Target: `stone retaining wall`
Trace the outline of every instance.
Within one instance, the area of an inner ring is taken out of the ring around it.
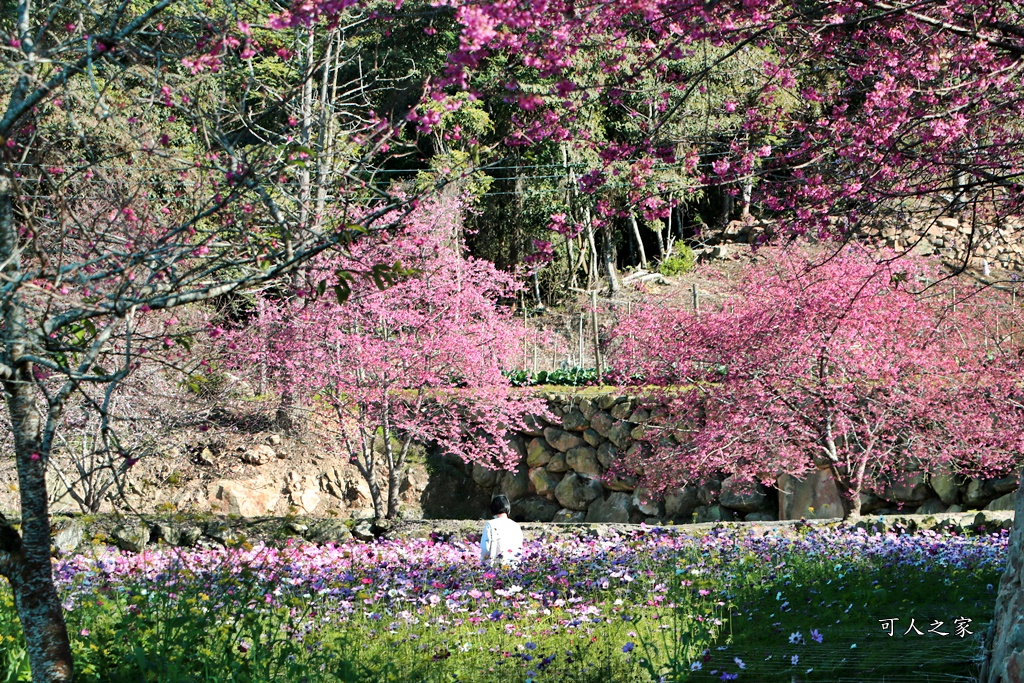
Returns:
[[[509,437],[522,459],[516,472],[500,473],[474,464],[471,471],[474,481],[489,492],[506,494],[513,503],[513,516],[521,521],[655,524],[727,521],[752,521],[835,518],[843,516],[840,496],[828,470],[811,471],[801,478],[782,475],[773,487],[738,482],[729,476],[669,491],[665,496],[652,498],[633,477],[618,477],[610,474],[613,463],[632,454],[650,416],[634,397],[610,394],[591,396],[551,393],[546,395],[554,419],[531,418],[527,431]],[[913,472],[888,483],[879,490],[861,495],[863,514],[957,513],[969,510],[1013,510],[1017,476],[1000,479],[969,479],[950,473],[930,476]]]

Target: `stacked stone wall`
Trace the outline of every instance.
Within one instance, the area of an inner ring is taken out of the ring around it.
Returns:
[[[655,496],[645,490],[633,476],[616,474],[615,462],[633,456],[651,416],[635,397],[610,393],[594,396],[550,393],[545,396],[550,406],[550,418],[531,417],[526,430],[508,437],[521,458],[517,471],[501,473],[475,464],[470,467],[474,481],[489,492],[506,494],[513,503],[513,516],[523,521],[610,523],[645,522],[650,524],[728,521],[754,521],[841,518],[843,504],[828,470],[812,470],[800,477],[781,475],[772,486],[740,482],[727,474]],[[972,510],[1013,510],[1017,476],[994,479],[969,479],[951,472],[931,474],[908,472],[861,496],[863,514],[956,513]]]

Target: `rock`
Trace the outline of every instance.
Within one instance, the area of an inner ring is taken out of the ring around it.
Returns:
[[[179,536],[178,545],[182,547],[191,547],[197,544],[203,534],[201,529],[195,526],[190,525],[182,528]]]
[[[601,410],[608,410],[618,403],[625,400],[624,398],[611,394],[604,394],[597,399],[597,403]]]
[[[641,487],[635,489],[631,500],[633,505],[646,516],[661,517],[665,515],[664,501],[655,496],[645,488]]]
[[[651,418],[651,413],[644,408],[639,407],[626,418],[628,422],[639,424],[641,423],[645,423]]]
[[[930,475],[929,482],[932,488],[945,505],[950,505],[957,502],[960,494],[960,488],[957,483],[954,474],[944,472]]]
[[[291,533],[301,536],[305,536],[309,531],[309,526],[303,522],[293,521],[289,521],[285,526],[285,530]]]
[[[945,512],[947,506],[943,502],[940,498],[930,498],[917,508],[916,513],[931,515]]]
[[[352,536],[358,540],[365,542],[370,542],[376,539],[373,532],[372,523],[370,520],[363,520],[358,522],[351,531]]]
[[[632,439],[630,435],[634,425],[627,422],[618,422],[608,431],[607,438],[616,446],[622,450],[628,449],[632,443]]]
[[[604,487],[612,491],[627,492],[631,492],[635,490],[638,482],[636,477],[631,475],[616,475],[608,477],[604,482]]]
[[[590,421],[598,409],[596,404],[590,398],[585,398],[580,401],[579,406],[580,411],[588,421]]]
[[[598,480],[579,476],[573,473],[569,473],[559,483],[555,490],[555,496],[562,507],[580,511],[586,510],[589,503],[601,496],[603,487]]]
[[[281,442],[281,438],[278,434],[273,434],[268,437],[266,441],[268,445],[273,446],[278,446]]]
[[[580,511],[576,511],[565,509],[563,508],[557,512],[551,521],[555,523],[582,523],[586,520],[587,513]]]
[[[716,504],[714,505],[698,507],[695,512],[695,523],[702,523],[724,521],[734,521],[735,517],[734,513],[720,505]]]
[[[613,444],[603,441],[597,449],[597,458],[600,464],[605,468],[610,468],[615,461],[619,456],[620,452]]]
[[[730,476],[723,481],[719,499],[720,504],[728,508],[742,512],[748,513],[756,511],[761,508],[766,499],[766,492],[763,486],[755,482],[738,480],[735,476]]]
[[[587,477],[594,478],[600,477],[602,472],[600,464],[597,458],[597,454],[595,450],[586,446],[581,446],[569,450],[565,455],[565,461],[570,468],[579,474]]]
[[[613,406],[609,412],[611,416],[617,420],[627,420],[633,411],[633,407],[630,402],[626,401],[626,402],[619,403]]]
[[[262,465],[272,460],[276,457],[274,450],[270,446],[263,444],[259,444],[244,451],[241,457],[242,462],[257,466]]]
[[[891,480],[884,488],[880,497],[890,502],[907,503],[920,503],[927,499],[929,495],[926,474],[919,472],[914,473],[904,473]]]
[[[1008,493],[990,502],[985,509],[992,511],[1011,511],[1015,509],[1016,497],[1017,495],[1015,491],[1011,493]]]
[[[755,511],[744,516],[744,521],[748,522],[771,521],[775,521],[776,517],[771,512],[765,511]]]
[[[473,463],[471,473],[472,478],[476,484],[485,489],[489,489],[495,486],[497,482],[500,473],[495,470],[487,468],[479,463]]]
[[[872,513],[886,507],[887,503],[884,499],[880,498],[869,492],[862,492],[859,494],[860,504],[860,510],[862,514]]]
[[[215,464],[214,455],[209,447],[204,447],[197,457],[198,464],[205,466],[212,466]]]
[[[527,495],[529,491],[530,484],[528,470],[526,467],[521,466],[514,472],[506,472],[503,476],[499,488],[500,492],[506,496],[512,502]]]
[[[591,503],[586,513],[585,519],[587,523],[628,523],[630,518],[630,512],[631,498],[629,494],[620,492],[614,492],[609,494],[607,498],[600,498]]]
[[[566,452],[573,448],[580,446],[583,442],[580,436],[554,427],[547,427],[544,431],[544,437],[548,444],[556,450]]]
[[[997,529],[1011,529],[1014,519],[1014,513],[1012,510],[1008,511],[995,511],[983,510],[976,515],[974,521],[974,526],[980,526],[989,531],[993,531]]]
[[[392,530],[393,526],[391,520],[383,518],[376,518],[372,520],[371,526],[371,530],[376,537],[384,536]]]
[[[670,518],[689,522],[699,503],[696,487],[688,485],[681,488],[672,489],[667,492],[665,496],[665,515]]]
[[[525,440],[520,435],[514,434],[506,437],[506,441],[510,448],[517,453],[520,459],[527,457],[527,446]]]
[[[546,498],[536,497],[523,498],[513,503],[512,510],[512,517],[518,521],[525,522],[548,522],[552,521],[561,508],[559,504]]]
[[[960,513],[964,512],[964,508],[958,504],[953,504],[946,509],[946,513]]]
[[[543,436],[543,431],[546,426],[546,421],[538,416],[530,415],[526,415],[524,418],[524,427],[523,434],[534,437],[539,437]]]
[[[59,518],[54,521],[51,529],[52,539],[52,546],[58,556],[68,555],[75,551],[83,541],[85,532],[84,527],[76,518]]]
[[[548,463],[552,456],[552,452],[545,440],[541,438],[533,438],[527,446],[527,463],[531,468],[542,466]]]
[[[647,429],[645,425],[638,425],[633,427],[629,434],[631,439],[636,440],[642,440],[646,434],[646,429]]]
[[[819,519],[842,518],[844,514],[842,500],[829,470],[813,470],[800,479],[787,474],[780,476],[777,481],[779,492],[779,519]]]
[[[585,442],[589,445],[596,448],[604,442],[604,438],[597,432],[591,428],[589,428],[584,431],[583,436]]]
[[[565,430],[574,431],[583,431],[588,428],[588,420],[579,409],[570,409],[566,414],[562,421],[562,425]]]
[[[979,478],[972,478],[968,484],[965,492],[964,499],[967,506],[976,508],[983,506],[993,498],[993,492],[986,486],[986,482]]]
[[[560,476],[550,472],[543,467],[537,467],[529,470],[529,479],[533,489],[538,496],[548,496],[554,494],[556,488],[561,480]]]
[[[239,533],[220,520],[209,522],[203,526],[203,530],[204,536],[224,546],[235,545],[245,540],[244,534]]]
[[[268,488],[250,488],[243,482],[224,480],[218,480],[210,484],[208,488],[211,507],[215,510],[225,514],[235,514],[245,517],[251,517],[267,515],[273,513],[281,497],[280,490]],[[265,484],[266,482],[258,481],[254,483]]]
[[[296,471],[290,471],[286,478],[285,491],[288,495],[289,504],[306,514],[313,514],[322,500],[317,490],[318,487],[315,480],[309,476],[300,476]]]
[[[155,542],[163,541],[165,543],[172,546],[179,546],[183,535],[182,530],[169,522],[162,521],[154,523],[151,527],[151,539]],[[196,529],[197,533],[200,530]]]
[[[603,411],[598,411],[591,419],[590,424],[592,429],[602,437],[607,438],[609,432],[615,423],[615,420],[607,413]]]
[[[1003,495],[1017,490],[1019,483],[1019,479],[1017,475],[1012,475],[1003,478],[986,480],[986,486],[997,495]]]
[[[714,479],[709,479],[700,485],[697,490],[698,499],[701,504],[705,506],[711,505],[717,502],[721,491],[721,481]]]
[[[557,452],[551,459],[549,463],[545,466],[548,471],[554,473],[564,473],[569,471],[570,467],[567,461],[567,457],[565,453]]]
[[[150,531],[149,527],[138,520],[131,520],[119,525],[111,532],[111,536],[115,542],[115,545],[125,551],[136,553],[142,552],[150,539]]]

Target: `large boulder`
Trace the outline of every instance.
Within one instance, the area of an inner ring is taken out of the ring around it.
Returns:
[[[225,514],[232,514],[247,517],[263,516],[273,514],[281,498],[281,493],[279,489],[271,486],[269,482],[259,480],[252,482],[245,482],[225,480],[218,480],[211,483],[208,487],[210,505],[213,510]]]
[[[978,478],[973,478],[969,482],[964,493],[964,501],[968,507],[978,508],[982,507],[994,498],[995,494],[991,487],[987,486],[985,480]]]
[[[114,528],[111,534],[116,546],[128,552],[138,553],[143,551],[150,540],[151,533],[149,526],[138,520],[129,520]]]
[[[612,492],[605,498],[595,500],[588,508],[585,519],[587,523],[629,523],[631,499],[628,493]]]
[[[479,463],[472,463],[471,476],[474,482],[482,488],[489,489],[493,487],[497,484],[498,478],[500,473],[496,470],[488,468]]]
[[[551,460],[552,452],[545,440],[540,438],[533,438],[527,446],[527,464],[532,468],[545,465]]]
[[[559,483],[555,490],[555,496],[561,506],[570,509],[580,511],[586,510],[589,504],[601,496],[603,488],[599,480],[583,477],[574,473],[569,473]]]
[[[929,498],[916,509],[915,514],[922,514],[931,515],[945,512],[947,505],[939,498]]]
[[[561,479],[559,475],[551,473],[543,467],[537,467],[529,470],[529,477],[532,487],[538,496],[549,496],[554,493]]]
[[[593,415],[597,412],[598,408],[594,401],[588,398],[585,398],[580,401],[579,406],[580,411],[588,421],[592,419]]]
[[[665,516],[674,519],[678,521],[689,522],[699,503],[697,495],[697,490],[695,486],[689,485],[681,488],[672,489],[666,492],[665,499]]]
[[[731,475],[723,481],[719,499],[720,504],[731,509],[746,513],[757,511],[765,502],[767,496],[763,486],[755,482],[749,481],[742,481]]]
[[[627,420],[632,413],[634,408],[633,404],[627,400],[614,405],[609,412],[612,417],[618,420]]]
[[[633,441],[631,434],[634,427],[630,422],[617,422],[608,432],[607,439],[620,449],[625,450],[631,446]]]
[[[583,436],[585,442],[589,445],[596,448],[604,442],[604,438],[597,432],[591,428],[589,428],[584,431]]]
[[[556,452],[545,467],[549,472],[558,473],[563,473],[567,472],[571,469],[567,461],[566,453]]]
[[[572,431],[584,431],[588,426],[588,420],[581,411],[575,408],[571,408],[566,413],[562,421],[562,425],[564,429]]]
[[[891,479],[882,490],[881,497],[890,502],[903,503],[921,503],[929,497],[930,493],[926,475],[920,471],[912,473],[904,473]]]
[[[819,519],[842,518],[844,513],[842,501],[834,480],[828,470],[813,470],[800,479],[788,474],[781,475],[776,482],[779,492],[779,520],[803,519]]]
[[[610,468],[620,454],[619,449],[609,442],[603,442],[598,447],[596,452],[598,461],[605,468]]]
[[[526,467],[520,466],[513,472],[505,472],[502,477],[499,487],[499,491],[508,497],[510,501],[514,501],[525,496],[529,493],[530,484],[528,470]]]
[[[957,482],[955,475],[949,472],[941,472],[930,475],[929,483],[941,501],[948,506],[954,504],[958,501],[960,493],[960,487]]]
[[[559,504],[546,498],[536,497],[521,498],[512,504],[512,517],[518,521],[527,522],[548,522],[552,521],[561,508]]]
[[[580,436],[555,427],[547,427],[544,431],[544,437],[548,444],[554,449],[562,452],[566,452],[573,448],[580,446],[583,442]]]
[[[565,460],[568,466],[577,473],[590,478],[596,478],[601,476],[601,468],[595,449],[585,446],[581,446],[569,450],[565,455]]]
[[[597,411],[591,419],[591,428],[601,436],[607,438],[610,431],[615,423],[615,420],[607,413],[603,411]]]
[[[52,535],[52,545],[58,556],[71,554],[77,549],[84,539],[84,525],[76,518],[65,517],[54,520],[51,531]]]
[[[1014,491],[1003,495],[990,502],[985,509],[991,511],[1000,511],[1015,510],[1016,494]]]
[[[721,491],[721,481],[717,479],[709,479],[701,484],[697,489],[698,499],[701,504],[705,506],[711,505],[717,502]]]
[[[329,519],[325,519],[313,523],[304,536],[311,542],[318,544],[324,544],[331,543],[340,544],[350,540],[353,535],[351,529],[343,522],[339,520]]]
[[[632,504],[641,512],[645,515],[651,517],[659,517],[665,516],[664,501],[645,488],[641,487],[635,489],[632,498]]]

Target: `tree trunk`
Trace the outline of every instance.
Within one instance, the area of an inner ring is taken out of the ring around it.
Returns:
[[[375,519],[384,519],[386,515],[385,501],[375,470],[371,468],[366,475],[366,479],[370,490]]]
[[[61,605],[53,580],[50,555],[51,539],[45,469],[49,454],[41,449],[39,416],[36,410],[32,364],[25,361],[28,325],[16,290],[5,296],[3,315],[3,344],[0,353],[9,418],[13,437],[19,487],[22,529],[20,534],[0,515],[0,571],[11,583],[18,615],[24,633],[34,683],[65,683],[73,680],[73,659]],[[0,258],[5,282],[16,282],[21,275],[19,238],[14,219],[12,185],[8,177],[0,176]]]
[[[648,262],[639,226],[635,216],[635,212],[631,210],[629,215],[634,237],[638,250],[640,262],[640,267],[645,270],[648,270]]]
[[[601,231],[604,244],[603,255],[605,265],[606,273],[609,279],[609,290],[612,295],[617,294],[620,290],[620,285],[617,274],[614,238],[610,227],[608,221],[604,220],[601,223]]]
[[[1007,564],[1000,582],[995,607],[994,616],[985,636],[985,657],[978,680],[982,683],[1018,683],[1024,680],[1024,524],[1014,523],[1007,555]],[[1024,520],[1024,487],[1020,487],[1016,495],[1015,508],[1015,520]]]

